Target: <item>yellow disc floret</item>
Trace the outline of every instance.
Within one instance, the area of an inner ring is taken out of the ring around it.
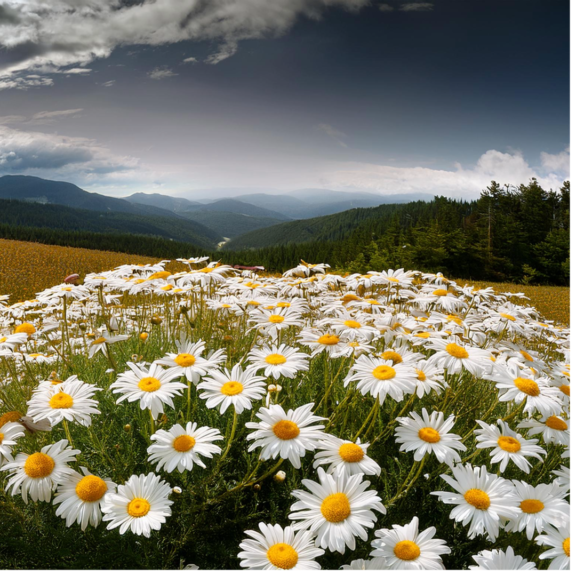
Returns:
[[[414,542],[409,540],[405,540],[397,543],[394,548],[394,553],[396,557],[404,561],[412,561],[416,559],[420,556],[420,547]]]
[[[59,392],[50,398],[49,404],[52,409],[68,409],[72,407],[74,403],[73,397],[63,392]]]
[[[186,435],[180,435],[174,439],[173,444],[173,448],[178,452],[187,452],[193,448],[196,444],[196,440],[192,436]]]
[[[498,440],[498,444],[502,450],[507,451],[505,452],[515,453],[521,450],[521,443],[516,439],[510,436],[500,436]]]
[[[381,380],[387,380],[395,377],[396,373],[395,369],[390,366],[386,365],[380,365],[373,369],[372,374],[376,379]]]
[[[416,369],[417,377],[418,380],[421,381],[425,381],[426,379],[426,374],[421,370],[420,369]]]
[[[437,289],[432,292],[433,295],[441,297],[442,296],[447,296],[448,292],[447,290],[443,289]]]
[[[360,446],[354,443],[345,443],[340,446],[338,451],[340,456],[345,462],[354,463],[361,461],[365,456],[364,452]]]
[[[545,507],[541,500],[535,499],[525,499],[520,504],[521,511],[528,514],[533,514],[541,512]]]
[[[520,391],[529,396],[534,397],[540,395],[540,390],[538,384],[534,380],[526,378],[519,378],[514,379],[514,384]]]
[[[22,414],[17,411],[13,411],[5,413],[1,416],[0,417],[0,428],[2,428],[6,423],[13,422],[17,422],[21,417],[22,419]]]
[[[284,322],[285,318],[284,316],[272,314],[272,315],[269,316],[268,320],[272,323],[280,323]]]
[[[101,499],[108,489],[106,483],[99,477],[92,475],[88,475],[78,482],[75,489],[77,496],[82,500],[86,502],[95,502]]]
[[[274,353],[266,356],[265,361],[267,363],[273,365],[277,365],[284,364],[286,361],[286,357],[280,354],[276,354]]]
[[[568,426],[564,421],[556,416],[552,415],[553,416],[548,417],[545,423],[547,427],[556,430],[563,431],[567,430]]]
[[[350,503],[347,496],[343,493],[335,493],[325,498],[322,503],[320,509],[322,514],[326,520],[332,523],[338,523],[344,521],[351,513]]]
[[[441,438],[439,433],[435,429],[428,427],[424,427],[419,430],[418,434],[419,438],[425,442],[430,443],[435,443],[439,442]]]
[[[361,327],[362,326],[359,322],[352,320],[346,320],[345,322],[344,320],[344,325],[350,328],[356,329]]]
[[[570,539],[569,537],[564,540],[562,545],[564,552],[566,555],[566,556],[570,557]]]
[[[180,353],[174,358],[174,362],[181,367],[187,367],[195,365],[196,360],[195,356],[187,353]]]
[[[398,353],[392,350],[389,350],[384,352],[379,356],[385,360],[390,360],[395,364],[401,363],[404,361],[403,360],[402,356]]]
[[[270,547],[267,553],[268,560],[276,567],[283,570],[289,570],[296,566],[298,559],[298,554],[292,546],[285,543],[277,543]]]
[[[17,326],[14,331],[15,334],[21,333],[25,333],[29,336],[30,336],[36,332],[36,330],[34,326],[30,323],[25,322]]]
[[[477,489],[471,489],[464,493],[464,497],[467,503],[479,510],[486,510],[490,507],[491,501],[489,495],[485,492],[481,490]]]
[[[157,378],[151,377],[146,377],[139,380],[138,386],[142,391],[147,392],[153,392],[161,388],[161,382]]]
[[[244,390],[244,386],[240,382],[236,381],[229,381],[224,384],[221,388],[220,392],[227,396],[234,396],[240,394]]]
[[[469,355],[465,348],[455,343],[449,343],[446,347],[446,352],[452,356],[459,359],[465,359],[469,357]]]
[[[130,516],[137,518],[147,515],[150,510],[150,503],[146,499],[142,498],[133,498],[129,503],[127,507],[127,511]]]
[[[54,460],[49,456],[41,452],[37,452],[29,456],[26,460],[24,466],[24,471],[27,476],[31,478],[45,478],[51,474],[55,466]]]
[[[273,432],[280,440],[290,440],[296,438],[300,434],[300,430],[298,426],[294,422],[287,420],[281,420],[272,427]]]
[[[340,341],[339,337],[336,335],[331,334],[327,334],[322,336],[316,341],[321,344],[326,346],[330,346],[338,344]]]

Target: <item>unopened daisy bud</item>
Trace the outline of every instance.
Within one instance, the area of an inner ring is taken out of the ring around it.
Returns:
[[[268,386],[268,390],[269,392],[273,392],[277,391],[277,386],[273,384],[272,384]]]
[[[158,325],[162,323],[162,319],[161,318],[157,316],[153,316],[151,319],[151,323],[154,325]]]
[[[80,323],[79,326],[80,330],[84,332],[87,328],[87,325],[84,323]]]
[[[181,305],[180,308],[180,313],[182,314],[186,314],[188,311],[189,309],[190,308],[184,305]]]
[[[260,491],[261,489],[261,485],[259,484],[254,484],[253,489],[255,491]]]
[[[276,385],[276,392],[278,393],[282,391],[282,386],[280,385]]]
[[[178,486],[174,486],[172,492],[177,495],[183,494],[182,493],[182,488]]]
[[[137,354],[134,354],[131,356],[132,362],[136,363],[138,361],[139,357]]]
[[[126,432],[130,432],[131,430],[131,426],[130,424],[126,424],[125,426],[124,424],[124,431]]]
[[[140,340],[142,341],[146,341],[148,338],[148,333],[144,332],[142,332],[139,336]]]
[[[273,478],[275,482],[280,483],[284,482],[286,477],[286,473],[285,472],[281,470],[276,473]]]

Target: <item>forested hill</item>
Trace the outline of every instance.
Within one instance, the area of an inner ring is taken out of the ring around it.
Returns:
[[[535,179],[517,188],[503,187],[493,181],[477,201],[467,202],[439,197],[428,203],[420,202],[354,210],[332,216],[283,224],[237,238],[226,247],[243,248],[256,236],[260,238],[259,246],[264,246],[274,239],[278,245],[265,247],[246,253],[232,254],[228,257],[254,264],[262,264],[275,269],[286,269],[301,257],[307,261],[322,262],[354,272],[404,267],[434,272],[441,271],[452,276],[474,279],[521,281],[536,283],[567,284],[569,280],[569,211],[570,193],[569,182],[565,182],[559,192],[545,191]]]

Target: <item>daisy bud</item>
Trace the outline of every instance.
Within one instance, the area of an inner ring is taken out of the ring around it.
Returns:
[[[182,314],[186,314],[188,312],[189,308],[189,307],[188,307],[184,305],[180,306],[180,313]]]
[[[174,494],[178,495],[182,494],[182,488],[178,486],[175,486],[172,491]]]
[[[284,482],[286,477],[286,473],[285,472],[281,470],[276,473],[273,478],[275,482],[280,483]]]
[[[144,332],[142,332],[139,336],[140,340],[142,341],[146,341],[148,338],[148,333]]]
[[[85,331],[87,329],[87,325],[85,323],[81,323],[80,322],[79,327],[81,331]]]
[[[134,354],[131,356],[132,362],[136,363],[138,361],[139,357],[137,354]]]
[[[276,385],[276,392],[278,393],[282,391],[282,386],[280,385]]]
[[[162,319],[161,318],[157,316],[153,316],[151,319],[151,323],[154,325],[158,325],[162,323]]]
[[[124,431],[126,432],[130,432],[131,430],[131,426],[130,424],[126,424],[125,426],[124,424]]]
[[[269,392],[273,392],[277,391],[277,386],[273,384],[272,384],[268,386],[268,390]]]
[[[255,491],[260,491],[261,489],[261,488],[260,484],[254,484],[253,489]]]

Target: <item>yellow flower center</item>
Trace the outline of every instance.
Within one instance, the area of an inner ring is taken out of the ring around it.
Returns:
[[[339,455],[345,462],[354,463],[361,461],[365,456],[364,452],[361,447],[354,443],[345,443],[340,446],[339,451]]]
[[[568,385],[563,385],[558,388],[565,394],[565,395],[570,396],[570,386]]]
[[[351,301],[357,301],[361,299],[356,295],[354,294],[347,294],[342,297],[342,301],[343,303],[347,303]]]
[[[345,322],[344,320],[344,325],[350,328],[352,328],[356,329],[361,327],[362,326],[359,322],[352,320],[346,320]]]
[[[400,281],[396,278],[392,277],[387,277],[387,279],[389,282],[393,282],[396,283]]]
[[[101,499],[108,489],[106,483],[99,477],[92,475],[88,475],[78,482],[75,489],[77,496],[82,500],[86,502],[95,502]]]
[[[387,380],[396,377],[396,371],[391,367],[387,365],[380,365],[375,368],[372,373],[375,378],[379,380]]]
[[[229,381],[222,386],[220,390],[222,394],[229,396],[234,396],[240,394],[244,390],[244,386],[240,382],[236,381]]]
[[[293,422],[288,420],[281,420],[272,427],[273,433],[282,440],[290,440],[296,438],[300,434],[300,430],[298,426]]]
[[[521,511],[528,514],[533,514],[541,512],[545,507],[541,501],[537,499],[525,499],[520,504]]]
[[[420,547],[414,542],[409,540],[405,540],[397,543],[394,548],[394,553],[396,557],[404,561],[412,561],[416,559],[420,556]]]
[[[404,361],[403,360],[402,356],[398,353],[392,350],[389,350],[384,352],[379,356],[385,360],[390,360],[395,364],[401,363]]]
[[[436,289],[438,290],[434,290],[432,294],[436,296],[447,296],[448,292],[447,290],[443,289]]]
[[[101,344],[105,342],[106,342],[106,338],[102,337],[98,337],[100,338],[95,339],[92,344]]]
[[[449,343],[446,347],[446,352],[452,356],[460,359],[464,359],[469,357],[469,355],[465,348],[455,343]]]
[[[277,303],[276,307],[281,308],[287,308],[291,307],[291,303],[285,302],[281,302]]]
[[[0,432],[0,445],[1,445],[4,439],[4,434]]]
[[[422,370],[418,369],[416,369],[417,375],[417,379],[420,381],[425,381],[426,379],[426,375]]]
[[[173,444],[173,448],[178,452],[187,452],[193,448],[196,444],[196,440],[192,437],[188,435],[180,435],[174,439]]]
[[[428,427],[424,427],[419,430],[418,435],[420,439],[428,443],[435,443],[439,442],[441,438],[439,434],[435,429]]]
[[[491,503],[489,495],[485,492],[481,490],[477,489],[469,489],[464,495],[466,502],[474,507],[479,510],[487,510],[490,506]]]
[[[52,472],[55,466],[54,460],[49,456],[41,452],[37,452],[28,457],[24,465],[24,471],[27,476],[31,478],[43,478],[49,476]]]
[[[428,332],[421,332],[416,334],[413,336],[420,338],[426,339],[430,337],[430,333]]]
[[[447,322],[451,321],[455,323],[460,326],[462,324],[462,320],[458,316],[450,314],[446,318]]]
[[[276,567],[283,570],[289,570],[296,566],[298,559],[298,554],[292,546],[285,543],[278,543],[270,547],[267,553],[268,560]]]
[[[154,273],[146,279],[148,280],[165,279],[171,275],[171,273],[167,271],[161,271]]]
[[[350,515],[351,511],[350,504],[347,496],[343,493],[335,493],[325,498],[321,505],[321,512],[326,520],[332,523],[338,523],[344,521]]]
[[[498,444],[502,450],[512,453],[515,453],[521,450],[521,443],[516,439],[510,436],[500,436],[498,440]]]
[[[73,397],[63,392],[59,392],[50,398],[49,404],[52,409],[68,409],[72,407],[74,402]]]
[[[553,415],[549,417],[548,417],[545,423],[547,427],[551,428],[555,430],[563,431],[567,430],[568,426],[564,421],[557,417]]]
[[[32,324],[28,323],[23,323],[21,324],[15,328],[14,332],[15,334],[20,333],[25,333],[29,336],[30,336],[36,332],[35,328]]]
[[[500,315],[501,317],[511,321],[516,321],[516,319],[514,316],[504,313],[500,313]]]
[[[174,360],[176,364],[177,364],[182,367],[187,367],[191,366],[195,364],[196,360],[195,356],[192,355],[187,353],[179,353]]]
[[[281,323],[285,320],[284,316],[272,314],[272,315],[269,316],[269,321],[272,323]]]
[[[199,270],[198,271],[198,272],[207,273],[213,272],[212,271],[216,268],[212,267],[205,267]]]
[[[275,365],[284,364],[286,361],[286,357],[280,354],[279,354],[274,353],[269,355],[265,358],[265,362],[269,364]]]
[[[522,355],[524,359],[530,362],[534,361],[533,360],[533,357],[525,351],[521,350],[520,349],[520,354]]]
[[[3,343],[7,341],[7,337],[0,337],[0,343]]]
[[[249,305],[256,306],[260,306],[260,304],[259,302],[254,300],[251,300],[246,303]]]
[[[322,336],[316,341],[319,343],[326,346],[332,346],[338,344],[340,340],[338,336],[330,334],[327,334]]]
[[[17,422],[21,417],[22,419],[22,414],[16,411],[12,411],[4,414],[0,417],[0,428],[2,428],[6,423],[13,422]]]
[[[127,511],[130,516],[137,518],[139,518],[147,515],[150,510],[150,503],[146,499],[142,498],[135,498],[130,501],[127,507]]]
[[[153,392],[157,390],[161,387],[161,382],[157,378],[151,377],[145,377],[139,381],[138,386],[142,391],[147,392]]]
[[[534,397],[540,395],[540,390],[538,384],[534,380],[525,378],[519,378],[514,379],[514,384],[520,391],[529,396]]]
[[[569,537],[564,540],[562,545],[564,552],[566,555],[566,556],[570,557],[570,539]]]

